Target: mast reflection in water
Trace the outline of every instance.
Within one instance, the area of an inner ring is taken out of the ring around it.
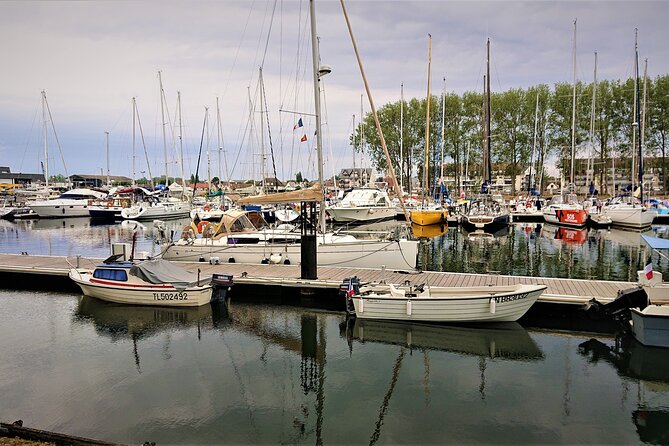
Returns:
[[[0,366],[0,420],[23,419],[26,425],[70,434],[132,444],[153,441],[164,444],[279,443],[501,443],[635,443],[663,438],[651,428],[664,416],[669,405],[668,380],[636,367],[638,348],[618,350],[613,338],[599,341],[607,353],[591,354],[579,346],[590,339],[573,332],[568,336],[547,330],[529,331],[517,324],[477,327],[391,323],[374,321],[347,321],[343,314],[289,307],[236,303],[190,309],[125,307],[67,294],[0,291],[0,350],[4,354]],[[667,360],[667,351],[642,357]]]

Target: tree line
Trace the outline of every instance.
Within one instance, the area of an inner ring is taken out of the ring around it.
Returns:
[[[556,158],[563,177],[569,179],[572,138],[573,83],[558,83],[551,87],[543,83],[526,89],[519,88],[491,94],[491,157],[497,171],[514,178],[532,165],[533,172],[544,172],[545,159]],[[595,182],[599,184],[603,193],[610,193],[607,178],[611,171],[611,158],[616,158],[616,172],[633,176],[631,170],[632,140],[634,117],[634,79],[576,83],[575,158],[580,159],[593,158]],[[455,178],[457,190],[464,184],[465,168],[469,178],[480,179],[483,150],[483,116],[484,94],[468,91],[460,95],[451,92],[443,96],[431,96],[430,130],[428,157],[429,178],[431,182],[440,169],[442,106],[444,115],[443,148],[445,167],[444,175]],[[377,112],[396,174],[403,177],[403,188],[408,191],[412,167],[422,185],[425,154],[426,99],[414,99],[385,104]],[[663,192],[667,193],[667,138],[669,134],[669,74],[639,81],[644,135],[644,158],[653,160],[655,168],[661,169]],[[378,171],[386,171],[387,164],[371,113],[368,113],[349,137],[354,150],[368,154]],[[400,130],[402,126],[402,155],[400,159]],[[363,148],[359,143],[363,134],[365,143]],[[595,96],[593,112],[593,89]]]

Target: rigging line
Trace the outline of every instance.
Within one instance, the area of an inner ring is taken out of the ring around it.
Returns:
[[[278,183],[276,167],[272,138],[271,127],[270,127],[268,107],[267,106],[266,91],[264,87],[264,82],[261,77],[260,93],[263,96],[265,105],[265,110],[260,112],[266,112],[266,120],[268,135],[271,156],[274,178],[275,191],[278,192]]]
[[[379,417],[377,421],[376,426],[370,441],[370,446],[374,445],[379,440],[384,417],[387,412],[389,403],[393,393],[395,386],[397,382],[403,358],[405,354],[405,349],[400,347],[400,353],[393,368],[390,386],[385,396],[382,404],[380,408]]]
[[[243,30],[234,56],[232,65],[228,73],[228,75],[224,85],[223,93],[221,95],[222,99],[225,97],[230,80],[236,66],[240,50],[245,37],[248,26],[253,10],[254,10],[255,0],[251,4]]]
[[[203,126],[201,136],[200,146],[198,155],[198,159],[196,171],[194,176],[193,193],[193,197],[195,197],[196,188],[199,181],[199,170],[202,151],[203,144],[204,140],[205,129],[207,124],[207,118],[209,114],[205,113],[205,117],[203,122]]]
[[[63,165],[65,171],[65,175],[68,180],[68,185],[70,181],[69,176],[65,162],[61,147],[52,116],[52,115],[48,101],[46,97],[46,93],[44,93],[44,98],[47,110],[49,115],[49,119],[53,132]]]
[[[151,172],[150,164],[147,151],[144,135],[138,110],[135,100],[135,108],[138,125],[143,148],[147,165],[147,168],[152,188],[154,187],[153,176]]]
[[[22,167],[27,153],[28,153],[28,148],[30,144],[30,136],[28,136],[26,140],[25,148],[23,151],[21,159],[19,166],[19,172],[23,171]],[[39,114],[39,105],[35,110],[35,114],[34,114],[32,123],[28,132],[28,135],[32,135],[33,131],[37,117]]]
[[[268,31],[267,36],[264,53],[263,52],[262,60],[260,66],[260,67],[264,67],[264,64],[267,52],[273,24],[274,20],[275,11],[276,11],[277,0],[274,0],[274,3]]]

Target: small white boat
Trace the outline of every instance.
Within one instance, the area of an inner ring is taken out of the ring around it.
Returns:
[[[69,273],[69,277],[81,288],[84,295],[111,302],[129,304],[188,307],[205,305],[211,301],[212,293],[211,277],[200,278],[198,274],[191,273],[165,260],[159,259],[136,262],[130,261],[114,261],[110,259],[92,269],[72,268]]]
[[[357,188],[348,193],[340,202],[326,209],[326,211],[336,223],[359,223],[376,221],[380,221],[386,219],[394,219],[396,214],[395,208],[386,191],[374,188]]]
[[[89,203],[93,200],[99,200],[105,198],[108,194],[95,190],[82,188],[80,189],[73,189],[65,192],[55,199],[36,201],[27,204],[40,218],[89,217]]]
[[[164,219],[186,217],[190,214],[190,204],[177,200],[175,201],[143,202],[121,210],[121,217],[125,219],[136,220],[145,220]]]
[[[347,294],[349,311],[353,310],[357,318],[459,323],[468,322],[514,322],[524,315],[546,289],[546,285],[525,285],[474,287],[436,287],[425,284],[413,286],[409,283],[399,286],[391,284],[372,284],[359,286],[355,284],[355,277],[352,285],[349,279],[339,289]]]
[[[669,348],[669,306],[655,305],[650,305],[641,310],[635,308],[631,308],[631,325],[633,336],[642,344],[646,346],[661,347]]]

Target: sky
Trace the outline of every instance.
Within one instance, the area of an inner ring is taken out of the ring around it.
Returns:
[[[51,118],[47,126],[48,174],[107,174],[107,152],[110,174],[134,177],[165,175],[165,153],[169,176],[180,176],[182,151],[187,178],[196,169],[201,146],[200,179],[208,175],[234,179],[260,178],[263,173],[286,181],[300,171],[307,179],[316,179],[314,100],[308,0],[224,1],[176,1],[0,1],[0,54],[4,57],[0,74],[0,166],[9,166],[13,172],[39,173],[45,154],[41,91],[45,90]],[[648,59],[649,77],[669,73],[669,25],[669,1],[488,1],[347,1],[346,6],[376,107],[400,99],[400,84],[404,85],[404,99],[426,97],[428,33],[432,36],[431,93],[482,91],[486,39],[491,38],[491,87],[493,91],[572,81],[573,21],[577,20],[577,80],[592,82],[595,50],[598,54],[598,79],[625,79],[633,73],[635,27],[638,31],[640,59]],[[339,0],[315,0],[316,24],[322,63],[330,66],[333,72],[322,78],[324,176],[329,176],[354,164],[349,138],[355,121],[370,109]],[[161,106],[158,71],[162,77],[164,100]],[[132,97],[137,103],[134,137]],[[177,112],[177,91],[181,98],[181,120]],[[356,156],[356,167],[370,164]],[[304,127],[293,129],[300,117]],[[261,66],[264,89],[259,88]]]

